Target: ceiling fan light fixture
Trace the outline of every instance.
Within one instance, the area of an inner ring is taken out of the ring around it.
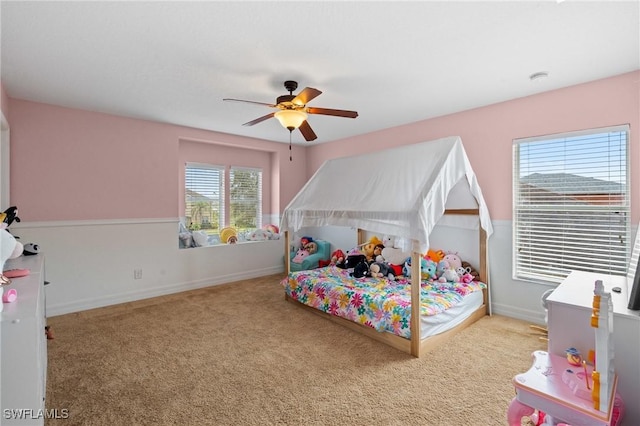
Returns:
[[[278,120],[281,124],[284,127],[291,131],[300,127],[305,120],[307,119],[308,115],[304,111],[289,109],[277,111],[274,115]]]

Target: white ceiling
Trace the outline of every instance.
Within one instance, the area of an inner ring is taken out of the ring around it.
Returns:
[[[299,81],[298,91],[307,86],[324,91],[308,105],[359,111],[358,119],[310,115],[309,122],[321,143],[560,88],[640,69],[640,1],[518,1],[328,2],[256,2],[116,1],[112,2],[4,1],[0,3],[1,25],[1,80],[10,97],[169,123],[288,143],[288,133],[274,118],[250,127],[241,124],[274,111],[266,106],[221,101],[231,97],[275,104],[276,96],[287,94],[282,82],[290,79]],[[530,74],[543,70],[550,74],[544,81],[529,81]],[[293,143],[306,143],[299,132],[293,133]]]

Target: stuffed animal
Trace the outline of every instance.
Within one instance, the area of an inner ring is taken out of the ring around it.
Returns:
[[[247,240],[252,241],[265,241],[269,239],[270,235],[270,234],[267,230],[261,229],[256,229],[251,232],[247,235]]]
[[[386,247],[382,250],[381,255],[385,262],[395,265],[403,265],[406,258],[411,256],[411,253],[405,252],[399,248],[390,247]]]
[[[330,264],[335,265],[338,267],[344,268],[345,266],[345,256],[343,251],[338,249],[334,251],[331,255]]]
[[[310,254],[307,250],[303,249],[299,249],[296,254],[292,260],[292,262],[297,263],[301,263],[303,262],[305,258],[307,258]]]
[[[278,237],[270,238],[273,239],[279,239],[280,237],[279,233],[279,229],[277,225],[272,224],[268,224],[263,226],[263,230],[264,230],[271,233],[273,235]]]
[[[345,262],[345,268],[348,269],[355,268],[358,264],[362,262],[366,262],[366,258],[364,254],[362,254],[356,247],[348,252]]]
[[[2,213],[2,228],[6,229],[7,228],[13,223],[13,221],[19,222],[21,221],[19,217],[17,216],[18,212],[18,208],[16,206],[12,206],[8,208]]]
[[[473,278],[473,280],[478,281],[480,280],[480,277],[478,272],[473,268],[469,262],[463,261],[461,266],[468,270],[468,272]]]
[[[367,261],[372,262],[375,260],[374,252],[375,246],[375,244],[368,242],[369,243],[365,243],[362,247],[362,251],[365,256],[367,260]]]
[[[309,252],[309,254],[313,254],[317,252],[318,251],[318,247],[316,242],[315,241],[311,241],[304,245],[303,249]]]
[[[369,264],[365,261],[367,260],[362,260],[355,266],[353,271],[350,276],[357,278],[361,278],[370,276]]]
[[[437,270],[437,266],[435,262],[429,258],[425,259],[424,260],[423,258],[424,262],[421,273],[422,273],[422,279],[427,280],[434,279],[436,278]]]
[[[235,228],[231,227],[226,227],[220,230],[220,239],[222,243],[227,244],[235,244],[237,241],[237,232]]]
[[[436,268],[433,262],[422,257],[420,258],[421,272],[421,279],[427,279],[431,278],[432,274],[432,269],[434,274]],[[412,265],[411,257],[408,257],[405,262],[403,268],[403,273],[407,278],[411,277],[411,263]]]
[[[462,261],[458,254],[450,251],[445,254],[445,255],[443,259],[447,261],[448,262],[450,267],[455,268],[462,266]]]
[[[311,242],[313,242],[313,238],[309,236],[304,236],[300,238],[300,248],[304,248],[305,246]]]
[[[441,277],[446,269],[449,268],[449,263],[445,260],[444,259],[437,263],[436,273],[436,277],[439,278]]]
[[[429,258],[430,259],[437,264],[439,262],[445,257],[445,253],[441,250],[439,250],[429,249],[425,257]]]
[[[370,276],[376,278],[383,278],[385,277],[392,281],[395,280],[395,276],[392,270],[388,264],[379,262],[375,262],[369,265]]]
[[[384,259],[382,255],[382,250],[384,249],[384,245],[382,244],[376,244],[374,248],[373,254],[373,258],[375,262],[384,263]]]
[[[0,232],[0,285],[8,284],[12,281],[1,273],[7,260],[19,257],[23,252],[23,245],[21,242],[17,241],[15,237],[5,229],[1,229]]]
[[[443,274],[439,277],[439,281],[442,282],[453,282],[451,283],[459,282],[460,277],[459,276],[455,268],[449,267],[444,270]]]

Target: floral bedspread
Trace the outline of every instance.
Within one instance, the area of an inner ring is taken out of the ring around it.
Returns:
[[[403,279],[391,281],[385,278],[354,278],[349,275],[349,271],[332,266],[290,273],[282,282],[287,295],[297,301],[320,310],[370,327],[378,331],[390,332],[403,337],[410,338],[411,299],[411,284],[409,280]],[[434,315],[442,312],[460,302],[466,294],[486,288],[484,283],[475,281],[468,283],[446,283],[423,281],[421,287],[421,315]]]

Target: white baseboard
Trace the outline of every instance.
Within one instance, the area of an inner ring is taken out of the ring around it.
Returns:
[[[52,304],[47,304],[46,311],[47,316],[50,317],[92,309],[124,303],[171,294],[213,286],[254,278],[281,273],[284,275],[284,266],[275,266],[258,270],[244,271],[232,274],[193,281],[177,283],[162,287],[156,287],[151,289],[134,291],[112,295],[108,297],[92,298],[81,300],[76,300],[70,303]]]
[[[498,304],[492,303],[492,314],[500,315],[525,321],[535,324],[541,325],[545,324],[545,320],[544,315],[537,311],[528,310],[507,305],[502,304]]]

